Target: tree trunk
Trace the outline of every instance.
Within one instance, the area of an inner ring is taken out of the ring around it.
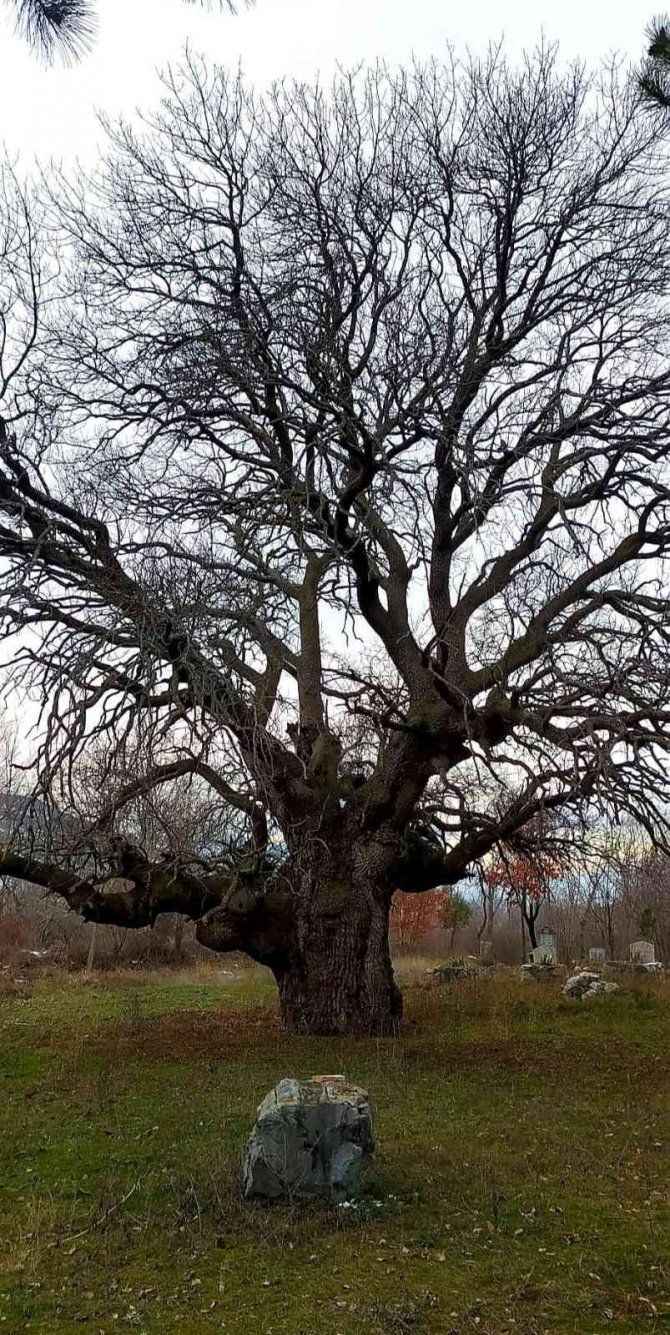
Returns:
[[[614,921],[611,906],[608,906],[607,921],[607,931],[609,954],[609,959],[614,959],[616,954],[615,950],[614,931]]]
[[[98,924],[94,922],[92,930],[85,970],[87,974],[91,973],[94,965],[96,948],[96,941]]]
[[[393,1036],[398,1030],[402,1008],[401,995],[394,978],[389,943],[391,889],[386,867],[360,867],[367,860],[352,850],[343,850],[338,858],[323,846],[317,858],[312,845],[304,859],[298,855],[289,873],[260,887],[243,876],[221,906],[213,909],[197,923],[196,935],[201,944],[218,951],[242,950],[271,969],[278,983],[282,1028],[292,1034]],[[368,843],[368,864],[374,859]]]
[[[535,911],[532,902],[530,906],[525,895],[522,901],[522,915],[526,925],[532,950],[537,948],[537,940],[535,928],[535,923],[539,913]]]
[[[342,1035],[361,1034],[385,1037],[397,1034],[402,1011],[401,995],[394,978],[389,945],[388,906],[382,903],[358,905],[353,896],[342,894],[348,901],[339,913],[324,913],[322,903],[304,921],[297,924],[296,942],[281,965],[275,968],[279,994],[282,1028],[290,1033],[320,1035]]]
[[[584,960],[585,954],[586,915],[581,915],[578,920],[578,940],[577,959],[580,961]]]

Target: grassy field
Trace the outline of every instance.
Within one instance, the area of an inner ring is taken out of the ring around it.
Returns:
[[[48,976],[29,988],[6,987],[0,996],[0,1329],[17,1335],[210,1334],[324,1335],[514,1333],[670,1331],[670,986],[647,980],[586,1004],[570,1002],[543,985],[522,984],[510,975],[429,988],[415,980],[407,989],[407,1030],[398,1041],[290,1040],[279,1035],[272,987],[259,973],[228,977],[214,973],[180,977],[123,975],[91,981]],[[240,1202],[236,1186],[240,1152],[258,1101],[280,1076],[337,1070],[369,1088],[377,1106],[378,1155],[375,1176],[357,1209],[253,1206]]]

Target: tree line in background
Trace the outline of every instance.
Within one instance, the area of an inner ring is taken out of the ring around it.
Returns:
[[[421,896],[395,894],[390,923],[394,953],[481,954],[483,943],[492,943],[491,958],[502,963],[519,963],[536,944],[539,927],[550,926],[556,933],[560,960],[567,963],[587,959],[589,947],[602,947],[609,959],[627,959],[630,941],[640,937],[654,941],[658,959],[670,961],[670,859],[647,844],[640,830],[611,831],[589,840],[579,856],[562,860],[554,850],[530,857],[500,853],[475,869],[472,879],[459,888],[445,887]]]
[[[539,926],[550,926],[556,932],[559,958],[564,963],[587,960],[589,947],[602,947],[609,959],[627,959],[630,941],[640,937],[654,941],[657,958],[670,961],[670,860],[642,843],[639,832],[631,831],[602,840],[579,867],[563,867],[557,880],[538,875],[533,863],[517,858],[478,868],[472,879],[461,887],[437,888],[422,895],[395,892],[389,921],[393,957],[425,956],[440,960],[482,953],[482,943],[491,942],[491,960],[510,965],[522,962]],[[67,968],[168,967],[213,958],[197,944],[193,927],[177,915],[163,915],[155,925],[135,932],[126,928],[86,925],[53,896],[45,895],[37,887],[7,882],[0,894],[0,963],[19,971],[29,962]]]

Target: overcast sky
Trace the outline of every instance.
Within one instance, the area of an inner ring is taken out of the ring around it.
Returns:
[[[619,49],[634,61],[640,51],[645,20],[652,14],[631,0],[479,0],[273,0],[257,0],[254,9],[235,18],[212,7],[209,12],[176,0],[98,0],[99,32],[94,51],[75,69],[43,68],[14,33],[6,4],[0,4],[0,136],[12,154],[20,153],[27,166],[32,157],[91,158],[101,137],[95,110],[131,113],[136,106],[151,107],[157,97],[156,69],[178,59],[186,41],[215,61],[242,67],[258,85],[284,75],[329,75],[338,62],[345,65],[382,56],[396,63],[414,55],[439,54],[447,42],[481,51],[490,39],[504,35],[514,52],[535,44],[542,35],[559,40],[566,58],[580,57],[592,62],[605,52]]]

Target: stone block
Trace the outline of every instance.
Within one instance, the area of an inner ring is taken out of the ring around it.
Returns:
[[[336,1202],[354,1197],[359,1193],[365,1169],[369,1166],[374,1148],[372,1107],[367,1092],[339,1076],[315,1076],[304,1082],[289,1078],[281,1080],[259,1106],[257,1120],[248,1140],[242,1163],[241,1184],[244,1198],[303,1200],[324,1199]]]
[[[639,940],[630,944],[629,950],[631,962],[641,965],[653,964],[655,961],[655,947],[653,942],[645,940]]]

